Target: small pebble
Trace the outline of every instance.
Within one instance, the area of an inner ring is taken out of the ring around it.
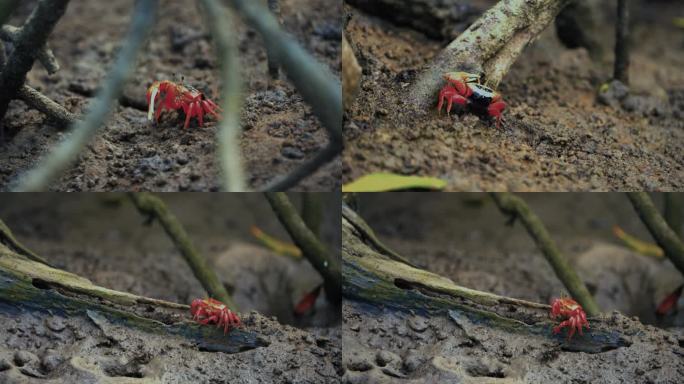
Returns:
[[[297,148],[296,147],[288,146],[284,146],[281,151],[282,156],[291,159],[300,159],[304,157],[305,156],[303,152]]]
[[[56,369],[63,361],[61,357],[57,354],[53,352],[49,352],[44,355],[41,364],[42,367],[45,372],[50,372]]]
[[[422,363],[422,359],[420,355],[417,351],[412,349],[408,353],[404,359],[403,364],[404,367],[407,372],[412,372],[416,370]]]
[[[32,361],[36,360],[36,356],[32,353],[27,351],[17,351],[14,355],[14,362],[16,366],[21,367]]]
[[[7,370],[11,368],[11,364],[5,359],[3,358],[1,359],[0,360],[0,372]]]
[[[60,332],[64,330],[65,329],[65,325],[63,319],[60,317],[56,317],[54,316],[47,319],[46,324],[47,328],[55,332]]]
[[[409,318],[408,324],[410,328],[417,332],[422,332],[426,330],[428,326],[428,322],[425,318],[418,316],[411,316],[413,317]]]
[[[385,350],[382,350],[377,352],[376,357],[376,361],[378,365],[378,366],[383,367],[391,363],[396,360],[399,360],[399,357],[395,354],[389,351]]]
[[[372,369],[373,365],[368,361],[362,357],[358,356],[351,356],[346,364],[348,369],[352,371],[367,371]]]

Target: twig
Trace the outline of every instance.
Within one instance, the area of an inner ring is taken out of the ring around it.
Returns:
[[[421,75],[406,93],[413,104],[426,108],[435,103],[438,90],[443,83],[443,75],[448,72],[463,70],[485,73],[486,84],[495,89],[511,66],[529,43],[550,24],[569,0],[510,0],[499,2],[485,13],[464,32],[444,49]]]
[[[69,126],[77,122],[79,119],[78,115],[73,114],[60,105],[38,91],[26,85],[23,85],[17,96],[29,106],[43,113],[55,121],[63,127]]]
[[[239,138],[241,132],[240,125],[240,115],[243,100],[242,89],[242,81],[240,73],[239,51],[236,46],[236,37],[232,29],[233,14],[216,0],[202,0],[204,15],[214,40],[221,67],[222,81],[224,95],[222,104],[223,114],[221,125],[218,134],[219,161],[223,174],[223,189],[232,192],[246,191],[245,179],[243,171]]]
[[[629,0],[617,0],[617,10],[616,33],[615,53],[614,74],[614,78],[627,86],[629,83],[629,13]]]
[[[0,243],[3,244],[10,249],[18,254],[28,258],[29,259],[43,264],[50,265],[44,258],[38,255],[26,247],[17,240],[8,226],[0,219]]]
[[[597,315],[600,311],[596,303],[584,284],[568,261],[558,248],[542,222],[531,210],[524,200],[509,193],[492,193],[491,195],[502,213],[509,215],[514,219],[519,218],[544,255],[547,260],[551,265],[559,279],[561,280],[572,296],[576,300],[581,304],[588,315],[592,316]]]
[[[189,236],[178,219],[170,211],[162,200],[148,193],[129,193],[130,198],[140,213],[158,220],[183,256],[186,261],[191,268],[195,276],[205,289],[210,296],[224,303],[232,310],[237,310],[236,305],[214,272],[208,265],[204,256],[197,250]]]
[[[307,162],[296,169],[282,180],[273,183],[264,190],[283,190],[295,184],[303,178],[311,174],[321,166],[335,158],[342,150],[342,114],[341,85],[325,66],[321,64],[301,47],[292,37],[281,28],[276,18],[261,2],[252,0],[226,0],[229,4],[245,16],[247,22],[261,34],[265,42],[268,54],[276,60],[287,74],[306,102],[311,106],[314,113],[322,123],[330,138],[329,145],[324,149],[312,160]]]
[[[63,141],[20,180],[17,191],[37,191],[44,190],[52,180],[56,178],[75,160],[82,149],[101,127],[107,116],[112,106],[118,98],[133,67],[138,53],[154,24],[156,10],[158,5],[158,0],[139,0],[136,4],[130,30],[106,82],[101,89],[88,114],[75,125],[69,138]]]
[[[666,255],[680,272],[684,275],[684,243],[672,229],[668,225],[664,218],[660,215],[655,205],[647,193],[643,192],[632,192],[627,194],[631,202],[641,219],[647,227],[653,237],[664,251]]]
[[[665,205],[664,212],[665,220],[671,229],[681,238],[681,231],[683,223],[682,223],[684,211],[684,206],[683,195],[679,193],[665,193]]]
[[[41,62],[46,71],[51,75],[59,71],[60,66],[48,44],[46,43],[45,45],[39,48],[35,58]],[[8,25],[3,25],[0,29],[0,38],[8,42],[15,43],[21,34],[22,30],[23,29]]]
[[[41,0],[31,14],[22,28],[20,33],[14,40],[14,50],[10,56],[4,69],[0,75],[0,112],[0,121],[5,116],[9,103],[24,84],[27,74],[31,69],[40,49],[45,46],[49,35],[65,11],[70,0]]]
[[[321,242],[313,232],[309,229],[301,218],[285,193],[281,192],[267,192],[265,194],[278,218],[288,232],[295,243],[302,251],[304,255],[316,270],[320,273],[324,280],[324,287],[329,300],[333,303],[341,303],[341,296],[342,282],[341,277],[340,262]]]
[[[271,54],[267,53],[268,69],[269,74],[273,80],[279,78],[279,66],[277,60]],[[268,0],[268,8],[280,23],[280,9],[279,0]]]
[[[324,195],[319,193],[309,193],[301,193],[302,203],[301,215],[306,225],[313,233],[315,235],[320,238],[320,231],[323,208],[323,203],[322,199]]]
[[[370,226],[366,223],[364,219],[345,203],[342,207],[342,217],[351,224],[364,240],[368,241],[373,248],[379,253],[387,256],[392,259],[414,267],[416,267],[416,265],[412,263],[407,259],[394,251],[381,242]]]
[[[312,159],[308,160],[300,166],[287,175],[272,181],[269,184],[262,188],[263,191],[284,191],[289,189],[298,184],[303,179],[312,174],[323,165],[333,160],[340,152],[339,144],[332,141]]]

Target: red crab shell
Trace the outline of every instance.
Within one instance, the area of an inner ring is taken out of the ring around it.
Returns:
[[[152,120],[153,116],[157,122],[163,109],[174,110],[182,109],[186,116],[184,128],[188,128],[191,117],[197,116],[200,128],[203,124],[203,118],[205,114],[213,115],[215,118],[220,119],[221,108],[199,91],[191,86],[182,84],[177,84],[167,80],[154,82],[147,90],[148,116],[148,120]]]
[[[237,315],[229,309],[221,302],[211,298],[205,299],[196,299],[191,302],[191,313],[194,320],[201,324],[217,324],[217,328],[223,326],[225,335],[231,328],[240,326],[241,322]]]
[[[582,335],[582,328],[584,325],[588,329],[590,328],[586,318],[586,314],[580,304],[570,298],[557,298],[552,301],[550,314],[551,318],[556,319],[556,318],[565,319],[557,326],[553,328],[553,333],[556,334],[561,332],[562,328],[569,327],[568,336],[569,341],[577,330],[580,335]]]

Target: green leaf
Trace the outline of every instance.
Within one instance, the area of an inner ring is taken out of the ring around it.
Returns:
[[[389,173],[374,173],[363,176],[354,181],[343,186],[342,192],[376,192],[391,191],[413,189],[420,189],[441,190],[447,185],[446,181],[436,178],[431,177],[409,176],[405,176]]]

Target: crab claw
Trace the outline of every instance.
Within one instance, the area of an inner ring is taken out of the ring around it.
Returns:
[[[156,96],[159,94],[160,82],[155,82],[148,88],[147,92],[148,112],[148,120],[152,120],[154,112]]]

